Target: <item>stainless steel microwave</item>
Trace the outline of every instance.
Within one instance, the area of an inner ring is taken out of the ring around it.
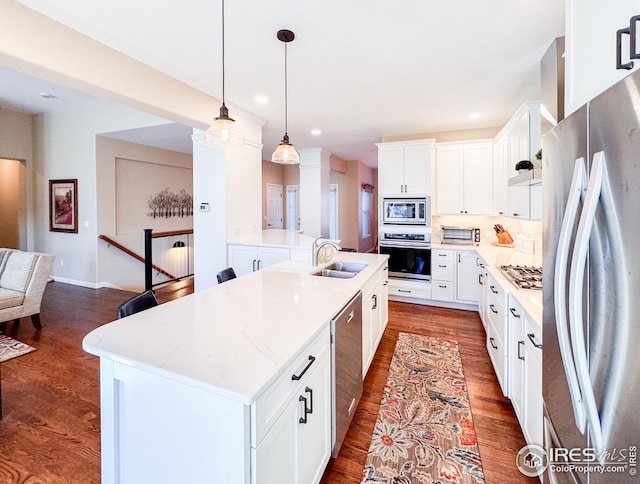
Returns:
[[[430,196],[423,198],[383,198],[381,208],[383,225],[430,225],[431,215],[431,211]]]
[[[470,227],[442,226],[441,229],[440,239],[441,243],[460,244],[480,244],[480,228]]]

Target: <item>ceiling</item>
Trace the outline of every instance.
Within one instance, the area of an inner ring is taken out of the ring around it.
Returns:
[[[263,159],[268,159],[284,133],[284,47],[275,34],[282,27],[295,31],[296,39],[288,47],[288,132],[292,143],[298,148],[322,147],[346,160],[357,159],[375,167],[377,158],[375,143],[385,138],[438,132],[502,126],[523,102],[540,98],[539,64],[542,56],[555,37],[564,35],[564,3],[557,0],[452,0],[443,3],[430,0],[325,0],[316,2],[287,0],[227,0],[225,6],[225,48],[226,98],[231,117],[236,106],[267,120],[263,128]],[[18,2],[219,99],[222,95],[220,0],[192,0],[186,4],[168,0],[111,0],[107,2],[88,2],[84,0],[18,0]],[[52,109],[53,103],[26,102],[26,86],[15,81],[15,91],[8,87],[4,70],[0,72],[0,106],[33,112]],[[151,130],[141,130],[137,133],[118,133],[119,138],[134,141],[141,135],[149,145],[154,137]],[[190,131],[175,124],[176,141]],[[71,102],[82,102],[84,95],[68,92]],[[263,105],[255,101],[258,94],[270,99]],[[312,128],[322,131],[320,135],[311,134]],[[171,138],[166,131],[158,138]],[[480,117],[469,119],[473,112]]]

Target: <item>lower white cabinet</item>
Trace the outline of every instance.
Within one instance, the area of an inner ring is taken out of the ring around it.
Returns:
[[[543,398],[542,393],[542,342],[541,327],[524,311],[522,307],[514,297],[509,296],[509,320],[510,350],[509,361],[510,397],[515,411],[528,444],[542,445]]]
[[[478,310],[483,326],[486,332],[488,318],[487,311],[488,307],[487,302],[488,294],[487,296],[488,286],[487,282],[488,272],[487,263],[483,259],[479,257],[478,262],[478,276],[477,280],[479,301],[478,302]]]
[[[442,249],[432,249],[431,256],[432,290],[432,297],[434,300],[447,301],[454,301],[456,296],[456,255],[455,251]]]
[[[524,343],[525,371],[523,407],[524,405],[524,426],[523,426],[525,438],[528,444],[543,445],[543,407],[542,384],[542,328],[531,318],[527,317],[525,323],[525,334],[526,338]]]
[[[363,379],[364,379],[372,361],[381,338],[388,321],[388,270],[385,264],[364,286],[362,292],[362,337]]]
[[[479,263],[479,258],[475,250],[473,251],[460,251],[456,253],[456,297],[457,301],[468,303],[477,304],[479,299],[478,294],[478,285],[477,278]]]
[[[504,395],[509,396],[508,353],[508,328],[506,311],[507,303],[507,294],[502,287],[490,273],[488,273],[487,282],[488,286],[487,297],[487,322],[486,331],[487,339],[486,346],[493,365],[499,383]]]
[[[229,244],[228,249],[228,265],[233,268],[237,276],[244,275],[289,259],[291,254],[288,248],[267,246],[257,246],[233,244]]]
[[[329,353],[315,360],[307,375],[299,380],[295,391],[289,399],[284,410],[279,416],[271,429],[252,452],[252,459],[255,471],[252,475],[252,484],[273,483],[291,483],[302,484],[319,482],[330,456],[331,440],[331,401],[330,362]]]

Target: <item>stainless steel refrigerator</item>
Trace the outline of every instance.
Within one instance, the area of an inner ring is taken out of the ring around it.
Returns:
[[[561,122],[542,138],[544,204],[543,231],[543,284],[544,318],[543,380],[545,449],[549,463],[544,482],[619,483],[640,482],[640,477],[636,476],[635,451],[640,442],[640,73],[635,73],[622,80]]]

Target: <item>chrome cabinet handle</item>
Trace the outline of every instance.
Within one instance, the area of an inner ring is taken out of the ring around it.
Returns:
[[[441,268],[447,268],[447,265],[445,264],[439,264],[438,266]]]
[[[498,311],[496,310],[494,305],[492,304],[490,304],[490,308],[493,313],[498,314]]]
[[[515,308],[510,308],[510,312],[512,313],[514,317],[518,318],[522,317],[520,315],[516,313]]]
[[[494,338],[492,337],[489,338],[490,342],[490,343],[493,349],[498,349],[498,348],[494,343]]]
[[[410,293],[412,292],[411,290],[399,289],[398,288],[398,292]]]
[[[490,285],[490,287],[491,291],[495,294],[498,294],[498,291],[496,290],[494,285]]]
[[[377,294],[375,294],[372,296],[373,304],[372,309],[377,309]]]
[[[315,357],[311,355],[310,354],[308,358],[309,362],[299,375],[293,374],[292,376],[292,380],[300,380],[303,376],[309,369],[316,359],[316,357]]]
[[[483,280],[483,274],[478,274],[478,281],[480,285],[484,285]]]
[[[445,285],[439,284],[438,286],[439,288],[443,288],[444,289],[448,287],[449,286]]]

